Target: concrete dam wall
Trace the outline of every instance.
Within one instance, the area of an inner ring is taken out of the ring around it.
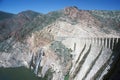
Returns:
[[[78,40],[73,38],[71,39],[69,39],[64,42],[68,47],[70,45],[74,45],[71,48],[74,50],[72,54],[73,54],[73,62],[72,62],[73,64],[69,74],[70,74],[70,80],[103,80],[104,75],[109,72],[107,71],[112,67],[110,66],[113,62],[113,60],[115,56],[113,55],[118,54],[120,53],[117,53],[113,52],[115,47],[118,43],[119,41],[120,43],[120,38],[104,38],[96,37],[94,38],[79,38]],[[67,41],[70,40],[69,42],[71,43],[67,44],[66,43],[66,41]]]

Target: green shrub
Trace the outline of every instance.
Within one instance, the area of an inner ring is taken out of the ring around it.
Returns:
[[[54,41],[51,45],[50,47],[54,52],[58,54],[58,56],[59,56],[63,58],[64,58],[65,65],[70,59],[71,61],[71,54],[70,54],[72,50],[67,48],[59,41]]]

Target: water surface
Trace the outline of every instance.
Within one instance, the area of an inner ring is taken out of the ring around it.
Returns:
[[[0,68],[0,80],[42,80],[40,78],[36,77],[36,75],[30,70],[24,67],[19,67],[17,68]]]

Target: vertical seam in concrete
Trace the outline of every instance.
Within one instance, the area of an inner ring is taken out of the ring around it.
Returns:
[[[77,60],[76,59],[76,64],[78,62],[85,49],[86,47],[86,43],[85,45],[81,52],[80,53],[80,54]]]
[[[108,63],[110,60],[112,56],[112,53],[110,57],[102,66],[96,73],[92,78],[93,80],[97,80],[102,74],[102,73],[105,69],[108,64]]]
[[[102,47],[98,55],[91,64],[85,75],[82,80],[86,80],[85,79],[90,72],[96,62],[101,54],[103,49],[103,47]]]
[[[76,69],[75,72],[76,74],[81,70],[82,66],[86,59],[88,55],[91,50],[91,43],[87,52],[86,52],[81,61],[80,60],[78,67],[80,67]],[[73,75],[73,78],[77,77],[75,76],[77,75]]]

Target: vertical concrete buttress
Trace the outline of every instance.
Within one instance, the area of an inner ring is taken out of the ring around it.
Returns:
[[[109,44],[108,48],[110,48],[111,38],[109,38]]]
[[[105,38],[105,46],[107,49],[107,38]]]

